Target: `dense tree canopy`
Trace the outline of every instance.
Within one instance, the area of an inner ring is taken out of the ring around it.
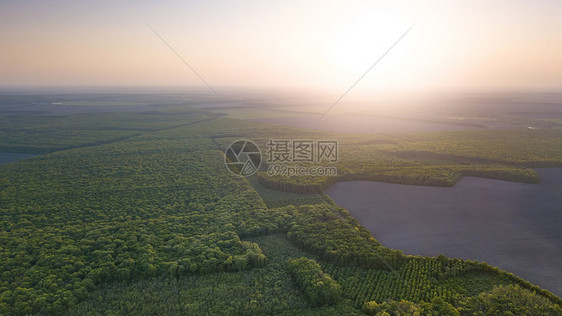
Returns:
[[[528,166],[560,163],[560,132],[547,131],[532,135],[530,131],[500,132],[492,138],[475,132],[431,135],[367,136],[343,137],[338,177],[280,178],[260,176],[260,183],[270,187],[316,194],[300,198],[265,202],[249,180],[230,174],[224,165],[223,149],[235,138],[251,137],[262,143],[270,137],[302,137],[304,130],[253,124],[250,128],[239,121],[219,118],[207,112],[191,110],[175,113],[164,112],[49,116],[43,115],[3,117],[1,150],[47,153],[34,158],[0,166],[0,315],[112,313],[119,314],[317,314],[388,313],[424,311],[435,314],[481,312],[487,315],[510,312],[515,314],[535,309],[546,315],[559,312],[560,299],[551,293],[493,267],[470,261],[405,256],[401,251],[384,248],[349,213],[324,196],[321,189],[332,181],[361,178],[408,183],[450,185],[461,175],[477,175],[534,182],[536,175]],[[529,149],[515,154],[508,145],[517,140],[529,142]],[[306,131],[312,137],[332,137],[327,133]],[[505,141],[501,154],[491,149]],[[500,310],[499,303],[509,301],[508,306]],[[537,138],[544,139],[541,146],[534,144]]]

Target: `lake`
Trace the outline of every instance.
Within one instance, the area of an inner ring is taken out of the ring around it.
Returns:
[[[442,254],[451,257],[474,260],[485,262],[503,269],[553,292],[560,297],[562,292],[562,168],[537,169],[540,179],[540,184],[527,184],[471,177],[464,177],[453,187],[435,187],[393,184],[367,181],[353,181],[336,183],[325,191],[335,202],[344,207],[386,247],[403,250],[405,254],[435,256]]]
[[[0,152],[0,165],[3,164],[16,161],[23,159],[29,158],[38,155],[36,154],[30,154],[14,153],[10,153]]]

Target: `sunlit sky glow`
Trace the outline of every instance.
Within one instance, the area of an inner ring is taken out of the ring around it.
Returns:
[[[562,0],[520,1],[361,1],[357,0],[327,1],[217,0],[197,1],[23,1],[0,2],[0,86],[34,85],[109,85],[204,86],[150,30],[146,24],[153,26],[208,82],[217,86],[296,87],[316,89],[342,89],[354,82],[407,29],[416,22],[416,27],[357,85],[357,91],[380,90],[470,88],[562,88]]]

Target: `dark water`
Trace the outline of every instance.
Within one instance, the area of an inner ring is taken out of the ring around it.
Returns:
[[[562,296],[562,168],[537,169],[541,180],[540,184],[526,184],[471,177],[464,177],[452,188],[392,184],[366,181],[352,181],[333,184],[326,193],[340,205],[344,207],[384,245],[391,248],[403,250],[406,254],[432,256],[443,254],[447,256],[482,261],[501,268]]]
[[[36,154],[28,154],[14,153],[10,153],[0,152],[0,164],[5,164],[11,162],[17,161],[23,159],[30,158],[34,156],[36,156]]]

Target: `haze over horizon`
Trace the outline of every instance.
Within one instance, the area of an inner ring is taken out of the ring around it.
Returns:
[[[425,1],[421,3],[414,1],[313,1],[280,3],[269,0],[226,1],[102,2],[79,3],[61,0],[47,2],[23,1],[2,4],[0,12],[0,86],[86,86],[90,85],[123,86],[205,86],[146,25],[151,26],[189,63],[213,86],[298,87],[304,89],[345,89],[367,70],[411,25],[416,25],[356,87],[354,92],[419,90],[430,89],[442,90],[463,88],[534,89],[562,89],[562,2],[550,0],[532,1]]]

